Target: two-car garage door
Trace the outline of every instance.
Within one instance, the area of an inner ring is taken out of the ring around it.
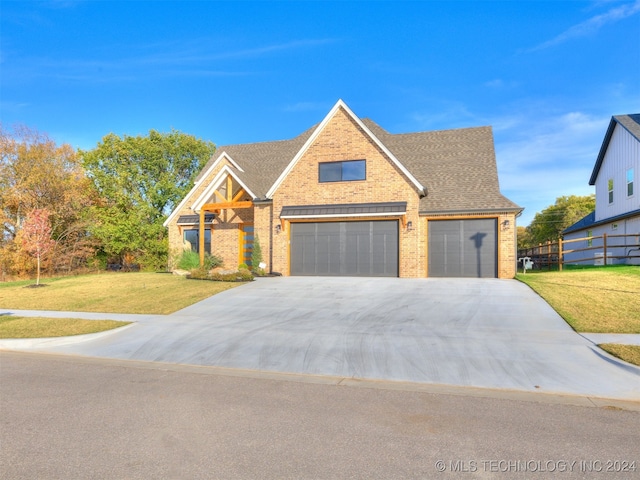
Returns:
[[[398,220],[368,221],[296,223],[291,223],[290,264],[291,275],[364,276],[398,276]]]

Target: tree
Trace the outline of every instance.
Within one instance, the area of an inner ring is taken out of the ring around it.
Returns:
[[[595,195],[583,196],[563,196],[557,198],[555,204],[548,207],[535,215],[534,219],[527,228],[529,235],[530,246],[549,241],[554,241],[559,239],[563,230],[575,223],[591,212],[595,209]]]
[[[147,136],[118,136],[112,133],[104,137],[94,150],[80,152],[83,164],[104,202],[93,208],[94,224],[91,231],[101,242],[103,250],[107,257],[118,260],[121,264],[135,262],[147,268],[159,268],[166,265],[168,250],[166,231],[162,224],[168,215],[193,185],[193,179],[215,151],[214,144],[174,130],[169,133],[160,133],[152,129]]]
[[[70,269],[82,264],[95,253],[94,239],[87,235],[88,217],[86,209],[96,201],[95,191],[85,174],[74,149],[68,144],[58,145],[45,134],[21,125],[6,129],[0,124],[0,255],[2,272],[17,273],[25,272],[30,259],[16,241],[21,231],[23,223],[28,213],[35,209],[47,208],[52,229],[51,237],[56,242],[53,269],[66,268]]]
[[[520,250],[529,247],[532,243],[530,239],[530,235],[526,227],[522,226],[517,226],[517,249]]]
[[[252,255],[252,264],[254,272],[262,274],[264,271],[260,265],[262,263],[263,259],[261,247],[258,235],[256,232],[254,239]]]
[[[21,241],[23,249],[37,260],[37,278],[36,285],[39,285],[41,265],[41,259],[53,249],[56,243],[51,237],[52,228],[49,219],[49,212],[45,209],[36,209],[28,214],[23,224],[21,235]]]

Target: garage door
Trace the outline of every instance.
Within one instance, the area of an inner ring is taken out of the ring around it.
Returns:
[[[497,277],[497,219],[472,219],[470,220],[452,220],[428,221],[428,276],[433,277]]]
[[[356,221],[350,222],[291,223],[291,275],[344,276],[398,276],[398,221]]]

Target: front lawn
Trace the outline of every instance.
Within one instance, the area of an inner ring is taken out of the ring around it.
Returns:
[[[30,317],[8,316],[0,316],[0,338],[4,339],[17,338],[28,338],[53,337],[77,335],[100,332],[120,327],[128,324],[131,322],[126,322],[107,320],[89,320],[65,318],[50,318]]]
[[[578,332],[603,333],[640,333],[640,266],[610,266],[579,269],[567,269],[561,272],[529,271],[526,275],[518,274],[516,278],[528,285],[543,298]]]
[[[183,277],[165,273],[131,272],[133,273],[107,273],[50,279],[40,279],[46,286],[38,288],[27,288],[33,281],[0,283],[0,308],[7,309],[40,310],[120,313],[147,314],[169,314],[228,289],[236,287],[243,284],[234,282],[217,282],[189,280]]]
[[[640,366],[640,346],[632,345],[626,345],[614,344],[608,343],[610,344],[603,344],[599,345],[600,348],[613,355],[627,362]]]

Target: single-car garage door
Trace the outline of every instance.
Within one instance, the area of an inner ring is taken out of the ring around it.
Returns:
[[[317,223],[291,223],[290,260],[290,275],[345,276],[398,276],[398,220],[388,221],[321,222]]]
[[[467,220],[433,220],[428,222],[428,276],[433,277],[497,277],[497,219],[469,219]]]

